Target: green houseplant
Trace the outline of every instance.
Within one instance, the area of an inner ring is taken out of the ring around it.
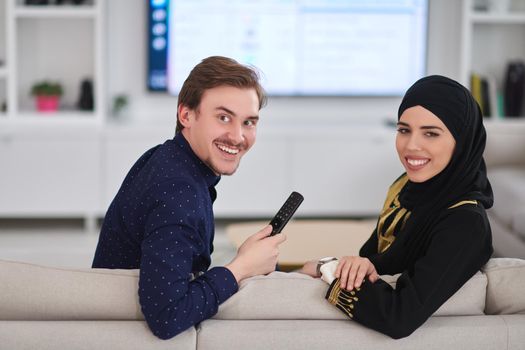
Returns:
[[[124,94],[119,94],[114,96],[113,101],[112,111],[114,116],[117,117],[121,117],[122,114],[126,109],[128,105],[128,95]]]
[[[61,84],[57,82],[45,81],[41,81],[33,85],[31,89],[31,95],[35,96],[36,100],[36,107],[39,112],[50,112],[55,111],[58,109],[60,97],[61,97],[63,93],[63,89]]]

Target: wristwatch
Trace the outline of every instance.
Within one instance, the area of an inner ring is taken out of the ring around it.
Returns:
[[[321,276],[321,272],[320,270],[322,265],[323,265],[329,262],[337,260],[337,258],[333,257],[325,257],[320,259],[319,258],[316,269],[316,274],[319,278]]]

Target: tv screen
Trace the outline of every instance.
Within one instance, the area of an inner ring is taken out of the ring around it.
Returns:
[[[242,63],[256,66],[262,73],[263,86],[270,95],[285,96],[398,96],[403,94],[408,86],[425,74],[426,60],[428,0],[183,0],[150,0],[148,15],[149,47],[148,72],[148,88],[153,91],[165,91],[177,95],[191,69],[205,57],[216,55],[228,56]]]

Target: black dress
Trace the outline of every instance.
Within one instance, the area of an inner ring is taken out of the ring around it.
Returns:
[[[401,274],[395,290],[382,280],[372,283],[366,281],[359,290],[347,291],[341,290],[338,279],[334,280],[327,293],[327,299],[355,321],[395,338],[407,336],[423,323],[449,298],[488,261],[492,253],[491,230],[485,211],[493,205],[492,188],[487,177],[483,154],[486,142],[486,135],[480,108],[468,90],[457,82],[445,77],[436,75],[420,79],[408,89],[399,107],[398,119],[408,107],[420,106],[431,112],[443,122],[455,140],[454,152],[448,164],[440,173],[421,183],[410,182],[405,174],[394,182],[388,194],[375,231],[360,251],[360,255],[369,259],[374,265],[379,274]]]
[[[447,300],[488,261],[492,253],[491,232],[484,207],[474,201],[462,201],[456,206],[442,210],[436,217],[435,223],[426,239],[418,240],[416,244],[407,244],[409,237],[403,236],[403,225],[398,226],[398,231],[393,231],[391,236],[384,237],[385,228],[380,236],[376,229],[360,251],[360,256],[369,258],[379,274],[394,274],[401,273],[395,289],[381,279],[374,283],[365,280],[361,287],[350,292],[340,288],[338,279],[334,280],[326,295],[327,300],[359,323],[397,339],[407,336],[420,326]],[[391,187],[378,223],[389,212],[399,193],[400,184],[406,182],[406,175],[397,180]],[[391,245],[383,243],[393,237]],[[397,226],[403,219],[391,224]]]

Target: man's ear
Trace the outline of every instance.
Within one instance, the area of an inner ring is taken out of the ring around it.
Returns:
[[[179,121],[185,128],[191,126],[193,118],[193,110],[192,110],[188,107],[181,104],[178,108],[178,117]]]

